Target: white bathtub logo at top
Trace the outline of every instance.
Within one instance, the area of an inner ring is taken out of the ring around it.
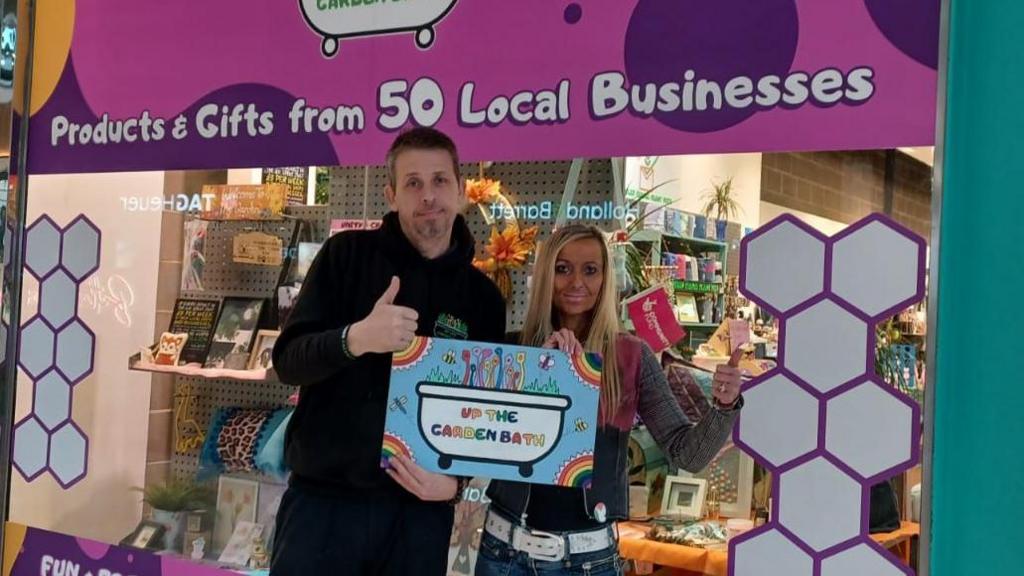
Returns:
[[[416,45],[421,49],[428,49],[433,45],[435,38],[434,27],[451,11],[458,0],[299,0],[300,8],[308,25],[323,38],[321,49],[324,56],[330,58],[338,53],[340,39],[405,33],[414,33]]]

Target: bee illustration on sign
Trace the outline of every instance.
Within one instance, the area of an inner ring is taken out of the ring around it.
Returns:
[[[574,427],[577,432],[585,432],[589,427],[588,423],[582,418],[577,418],[574,423]]]
[[[451,365],[456,363],[456,356],[454,350],[449,350],[444,353],[442,359],[443,363]]]
[[[395,396],[392,401],[389,407],[391,411],[400,410],[403,414],[407,414],[407,411],[405,407],[408,403],[408,397],[404,395],[400,397]]]
[[[457,0],[300,0],[300,9],[306,22],[314,32],[322,37],[321,51],[324,57],[331,58],[337,54],[340,40],[348,38],[414,33],[416,46],[422,50],[430,49],[435,40],[435,26],[453,10]]]
[[[554,358],[551,354],[547,353],[542,353],[539,359],[539,366],[542,370],[546,371],[550,371],[554,366],[555,362]]]

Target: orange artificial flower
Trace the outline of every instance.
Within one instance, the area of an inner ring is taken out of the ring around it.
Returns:
[[[467,178],[465,187],[467,200],[472,204],[486,204],[491,202],[500,194],[501,186],[501,182],[496,180],[484,179],[475,180]]]
[[[504,231],[499,233],[496,227],[492,227],[490,239],[486,249],[487,253],[493,257],[497,267],[508,268],[517,268],[523,266],[531,252],[536,248],[535,240],[539,230],[537,225],[522,231],[516,223],[508,223]]]
[[[496,270],[497,266],[494,258],[483,259],[475,258],[472,263],[475,268],[486,274],[492,273]]]

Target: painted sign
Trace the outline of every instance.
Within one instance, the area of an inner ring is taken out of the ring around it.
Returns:
[[[308,167],[279,167],[275,168],[264,168],[262,172],[262,184],[283,184],[287,186],[287,203],[290,205],[305,205],[307,202],[307,191],[308,187],[309,171]]]
[[[110,545],[90,540],[42,530],[13,523],[6,523],[4,533],[4,551],[3,576],[56,576],[67,575],[90,576],[229,576],[237,573],[188,562],[169,555],[158,555],[144,550]]]
[[[428,470],[456,475],[482,477],[575,487],[590,485],[593,471],[593,453],[601,376],[601,360],[599,355],[586,354],[571,358],[556,350],[417,337],[407,350],[393,355],[387,415],[382,450],[382,467],[394,454],[406,455]]]
[[[630,0],[600,3],[478,0],[307,0],[269,3],[255,11],[251,2],[186,0],[155,5],[127,0],[80,0],[39,2],[28,161],[31,173],[236,167],[381,164],[396,131],[411,125],[435,126],[451,134],[462,148],[464,160],[531,160],[689,153],[887,148],[933,144],[939,32],[939,1],[817,0]]]

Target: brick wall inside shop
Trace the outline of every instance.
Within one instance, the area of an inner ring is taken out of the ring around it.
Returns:
[[[170,477],[171,469],[172,444],[174,435],[173,406],[174,375],[166,374],[152,374],[145,483],[149,486],[162,483]],[[181,212],[164,211],[162,215],[161,228],[159,275],[157,286],[157,301],[153,342],[169,327],[174,304],[179,295],[183,253],[183,228],[184,216]],[[191,195],[200,193],[204,184],[224,184],[227,180],[227,171],[169,171],[165,173],[164,198],[172,199],[181,194]]]
[[[841,222],[851,223],[873,212],[885,212],[885,184],[886,152],[882,150],[864,151],[799,153],[767,153],[762,156],[762,201],[813,214]],[[931,187],[931,167],[902,153],[896,153],[891,216],[926,239],[930,238]]]

